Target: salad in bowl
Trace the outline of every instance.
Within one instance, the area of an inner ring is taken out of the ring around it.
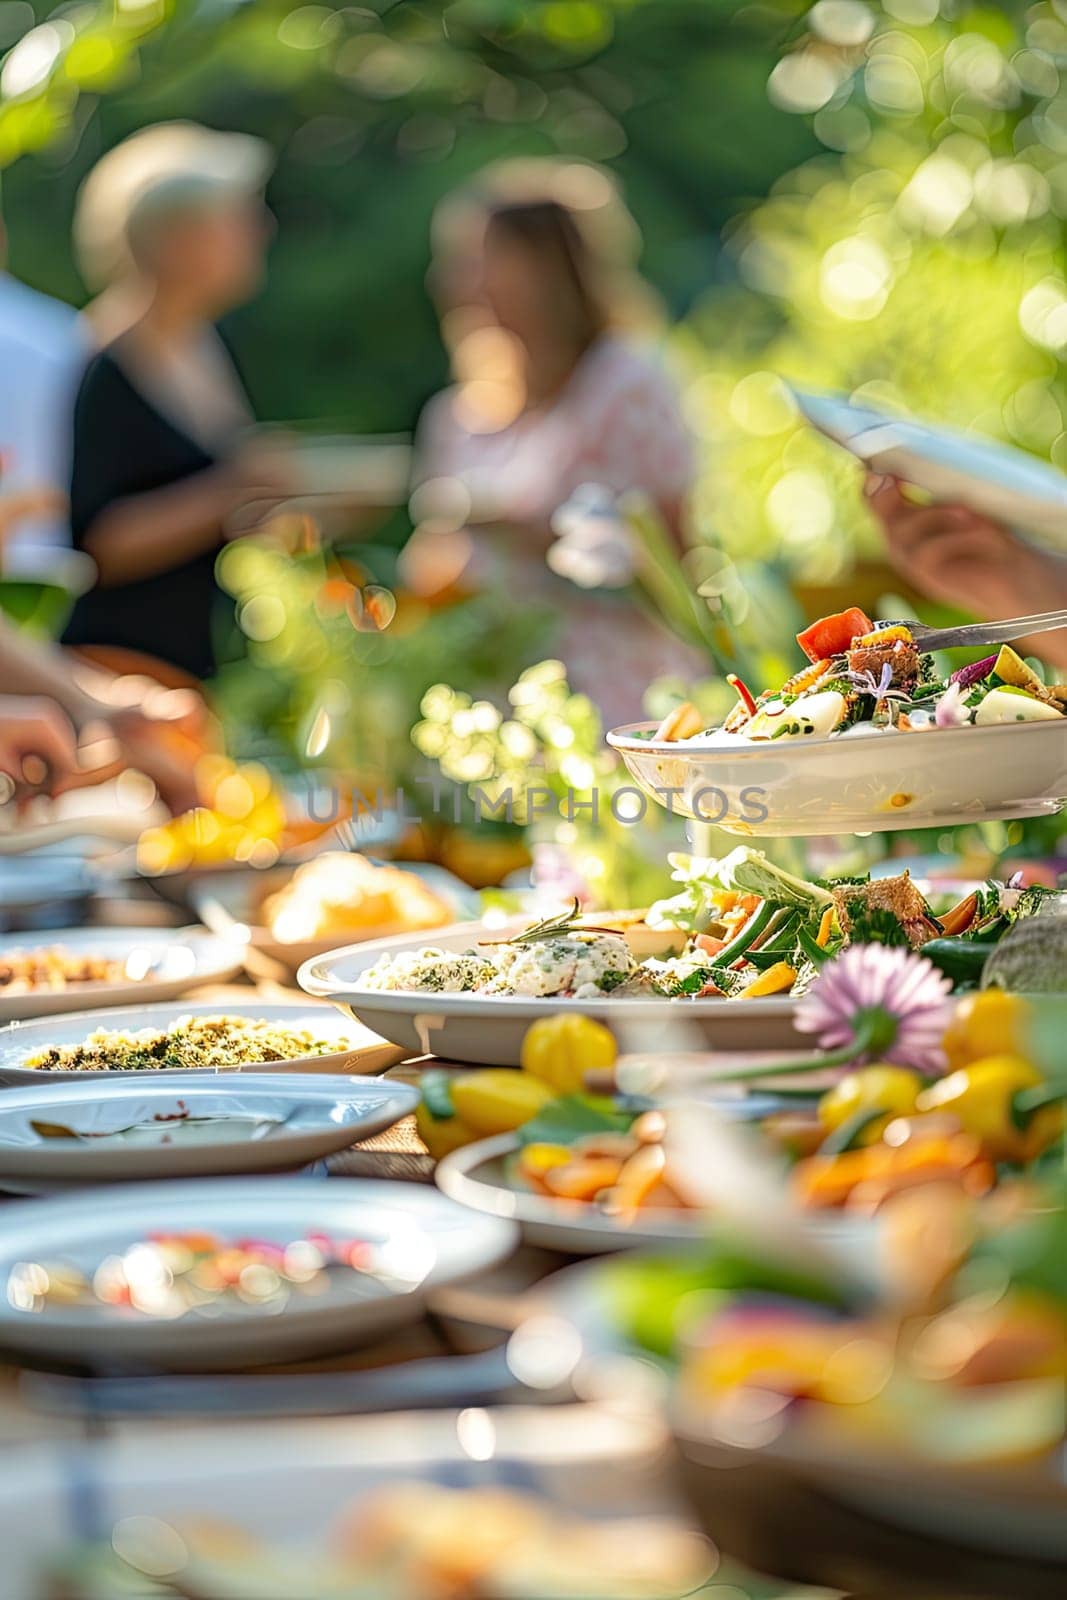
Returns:
[[[689,706],[674,709],[656,731],[656,738],[708,744],[864,735],[874,732],[922,732],[973,725],[979,727],[1062,720],[1067,712],[1067,684],[1047,685],[1010,645],[941,679],[932,656],[921,652],[907,624],[876,625],[857,607],[815,622],[796,638],[808,662],[780,687],[754,695],[738,677],[730,678],[738,694],[737,705],[720,728],[705,729],[693,726],[699,715]]]
[[[1054,814],[1067,798],[1067,684],[1049,683],[1009,645],[944,677],[906,623],[875,624],[856,607],[818,621],[796,637],[807,662],[783,684],[757,692],[731,674],[738,701],[722,724],[710,727],[689,701],[677,706],[658,724],[640,723],[614,729],[607,738],[645,794],[672,812],[747,836],[796,837],[936,826]]]

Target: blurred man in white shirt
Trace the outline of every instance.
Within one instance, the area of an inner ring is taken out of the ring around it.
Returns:
[[[0,217],[0,559],[4,573],[41,573],[49,547],[70,545],[65,504],[69,485],[72,417],[75,391],[90,348],[88,334],[81,317],[68,305],[31,289],[4,271],[6,238]]]

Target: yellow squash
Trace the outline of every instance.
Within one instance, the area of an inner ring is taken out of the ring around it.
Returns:
[[[617,1055],[616,1041],[608,1028],[590,1018],[581,1015],[561,1013],[537,1021],[526,1031],[521,1048],[521,1065],[526,1072],[552,1086],[559,1096],[582,1092],[586,1071],[607,1069],[614,1065]]]

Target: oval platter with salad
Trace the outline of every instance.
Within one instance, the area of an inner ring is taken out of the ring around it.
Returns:
[[[429,946],[418,936],[348,947],[303,965],[298,978],[306,991],[333,1001],[394,1044],[451,1059],[493,1065],[518,1065],[525,1029],[540,1016],[568,1010],[600,1020],[626,1044],[628,1029],[686,1025],[702,1041],[721,1049],[785,1049],[804,1042],[793,1026],[795,1005],[825,962],[851,944],[874,942],[920,949],[962,989],[988,981],[1017,991],[1057,990],[1067,974],[1067,920],[1053,915],[1067,906],[1064,893],[1039,886],[1020,888],[995,882],[976,886],[953,904],[941,905],[906,872],[883,879],[801,879],[745,845],[721,859],[675,854],[669,858],[680,891],[642,912],[581,914],[577,906],[537,924],[492,929],[475,922],[448,929]]]

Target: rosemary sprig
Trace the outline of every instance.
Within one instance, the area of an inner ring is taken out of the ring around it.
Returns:
[[[479,941],[479,945],[484,947],[532,944],[571,934],[575,932],[615,936],[625,939],[625,934],[620,930],[581,924],[582,915],[579,899],[575,897],[569,909],[549,917],[506,939],[485,941]]]

